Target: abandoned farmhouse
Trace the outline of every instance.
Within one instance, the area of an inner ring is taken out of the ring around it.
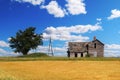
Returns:
[[[84,57],[88,56],[93,57],[103,57],[104,55],[104,44],[100,41],[98,39],[97,40],[95,36],[93,39],[93,41],[89,42],[69,42],[68,45],[69,47],[67,53],[68,53],[68,57]]]

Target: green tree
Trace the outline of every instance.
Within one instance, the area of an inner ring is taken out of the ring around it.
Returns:
[[[22,55],[27,55],[28,52],[32,49],[36,49],[38,45],[42,45],[43,44],[42,37],[43,39],[42,34],[36,34],[35,31],[36,28],[34,27],[30,27],[24,30],[25,31],[20,30],[17,32],[15,37],[11,37],[9,43],[10,43],[10,47],[15,50],[14,51],[14,52],[18,52],[24,54]]]

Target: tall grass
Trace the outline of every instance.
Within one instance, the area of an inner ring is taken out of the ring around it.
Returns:
[[[18,79],[4,71],[0,70],[0,80],[21,80],[19,79]]]
[[[60,57],[0,57],[0,62],[5,61],[120,61],[120,58],[91,58],[93,57],[89,58],[74,58]]]
[[[20,80],[18,79],[25,80],[120,80],[120,62],[118,61],[21,61],[17,62],[17,61],[15,62],[0,62],[0,70],[3,70],[5,72],[2,76],[4,77],[0,77],[0,80]],[[7,76],[9,77],[6,77]]]
[[[52,56],[54,57],[49,56],[44,53],[32,53],[34,54],[25,55],[25,56],[11,57],[0,57],[0,61],[120,61],[120,58],[113,58],[111,57],[112,58],[108,57],[93,57],[79,58],[74,58],[62,57],[58,57]]]

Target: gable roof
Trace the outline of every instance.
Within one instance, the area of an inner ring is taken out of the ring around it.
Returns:
[[[71,42],[67,43],[69,44],[70,51],[73,52],[86,52],[87,50],[87,45],[91,46],[92,45],[97,41],[98,42],[102,45],[104,46],[104,44],[100,41],[98,39],[97,40],[95,36],[94,39],[94,40],[90,42]]]
[[[93,42],[97,41],[103,45],[105,44],[103,43],[97,39],[92,41]]]

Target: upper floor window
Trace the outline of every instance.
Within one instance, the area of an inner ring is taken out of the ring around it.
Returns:
[[[89,46],[90,45],[86,45],[87,51]]]
[[[94,45],[94,48],[96,48],[96,42]]]

